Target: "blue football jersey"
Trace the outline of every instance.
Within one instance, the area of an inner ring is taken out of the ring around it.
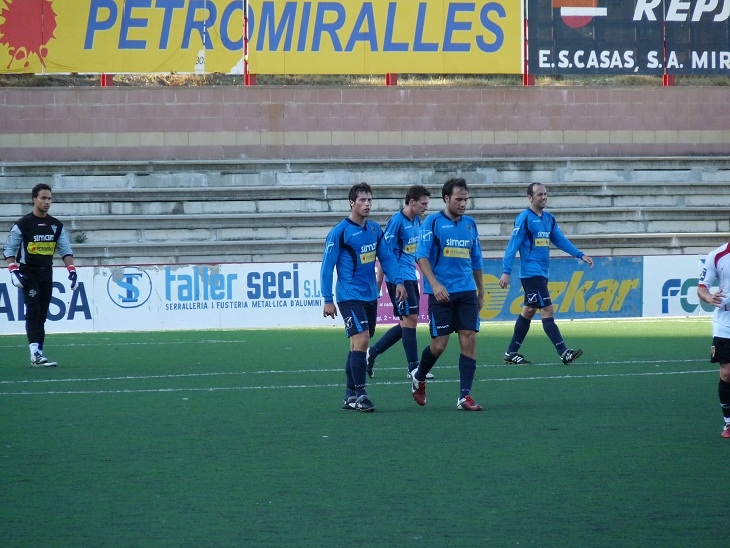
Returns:
[[[393,215],[388,222],[384,231],[384,239],[386,244],[390,249],[398,262],[401,276],[404,280],[417,280],[415,256],[418,242],[420,237],[421,223],[421,219],[417,216],[412,220],[400,211]]]
[[[338,302],[349,300],[372,301],[378,299],[379,291],[376,281],[375,270],[376,258],[380,263],[386,276],[396,284],[401,284],[403,280],[399,273],[398,264],[390,249],[383,243],[384,233],[378,224],[368,219],[363,227],[348,218],[344,219],[333,228],[327,236],[321,268],[320,281],[324,303],[333,303],[333,272],[335,268],[337,272],[336,297]]]
[[[416,260],[427,258],[436,279],[450,293],[473,290],[477,289],[473,274],[474,270],[482,270],[483,262],[481,249],[476,222],[472,217],[465,215],[455,222],[441,211],[430,215],[425,219],[421,227],[421,234],[416,253]],[[433,294],[433,290],[428,280],[424,278],[424,293]]]
[[[581,258],[584,254],[573,245],[564,235],[560,229],[556,220],[549,212],[542,210],[542,217],[528,208],[516,217],[512,234],[503,259],[503,273],[511,274],[514,260],[518,250],[520,255],[520,278],[526,278],[540,276],[548,278],[551,243],[571,256]]]

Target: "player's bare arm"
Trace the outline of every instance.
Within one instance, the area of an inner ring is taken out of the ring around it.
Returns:
[[[400,304],[401,303],[408,299],[407,298],[407,292],[404,285],[399,283],[396,287],[396,298]]]
[[[449,294],[445,287],[438,282],[431,268],[431,266],[427,258],[422,258],[417,261],[423,275],[425,276],[432,288],[434,297],[440,302],[445,302],[449,300]]]
[[[473,270],[473,277],[475,281],[477,289],[478,305],[480,311],[484,307],[484,293],[483,274],[482,270]]]
[[[726,296],[723,292],[719,290],[715,293],[710,292],[708,288],[699,284],[697,292],[699,298],[703,301],[713,306],[718,307],[722,306],[722,303]]]
[[[335,305],[333,304],[335,303],[325,303],[323,309],[323,316],[325,317],[329,317],[336,318],[337,314],[337,310]]]
[[[511,276],[510,274],[504,273],[500,278],[498,284],[499,282],[499,286],[503,289],[506,288],[509,284]]]

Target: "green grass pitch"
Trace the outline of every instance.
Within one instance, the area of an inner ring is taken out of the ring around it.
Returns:
[[[726,546],[726,457],[730,442],[720,437],[722,419],[717,397],[717,366],[708,362],[712,323],[706,319],[559,322],[568,346],[585,348],[584,356],[569,367],[561,363],[537,321],[521,349],[533,365],[509,366],[500,361],[512,331],[512,323],[484,324],[478,336],[478,368],[472,396],[486,408],[481,414],[456,411],[458,342],[455,337],[434,369],[437,379],[427,384],[428,404],[422,408],[413,402],[400,343],[379,358],[368,390],[378,410],[373,415],[341,410],[347,342],[340,322],[327,329],[75,334],[49,334],[45,353],[60,364],[58,368],[31,369],[24,336],[0,336],[0,541],[3,546],[588,546]],[[418,328],[419,347],[428,343],[428,333]]]

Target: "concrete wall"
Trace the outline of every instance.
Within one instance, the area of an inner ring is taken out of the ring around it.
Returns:
[[[723,87],[636,87],[628,88],[548,87],[446,88],[306,87],[227,87],[4,88],[0,90],[0,161],[108,161],[336,158],[461,158],[674,156],[718,155],[730,153],[730,89]]]

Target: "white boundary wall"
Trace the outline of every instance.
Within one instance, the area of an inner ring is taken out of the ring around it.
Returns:
[[[75,294],[69,290],[66,269],[61,267],[54,268],[54,294],[46,327],[48,332],[84,332],[297,327],[342,326],[342,319],[323,318],[318,262],[290,263],[237,263],[210,265],[124,266],[78,267],[80,288]],[[704,257],[694,255],[644,256],[637,277],[641,278],[641,312],[635,307],[623,317],[661,317],[709,315],[712,309],[697,299],[696,288]],[[6,274],[0,285],[0,334],[23,334],[24,330],[22,295],[10,282]],[[393,323],[392,308],[387,297],[380,300],[379,323]],[[496,320],[514,317],[508,310],[503,310]],[[498,262],[485,261],[485,269],[499,268]],[[425,320],[425,299],[421,318]]]

